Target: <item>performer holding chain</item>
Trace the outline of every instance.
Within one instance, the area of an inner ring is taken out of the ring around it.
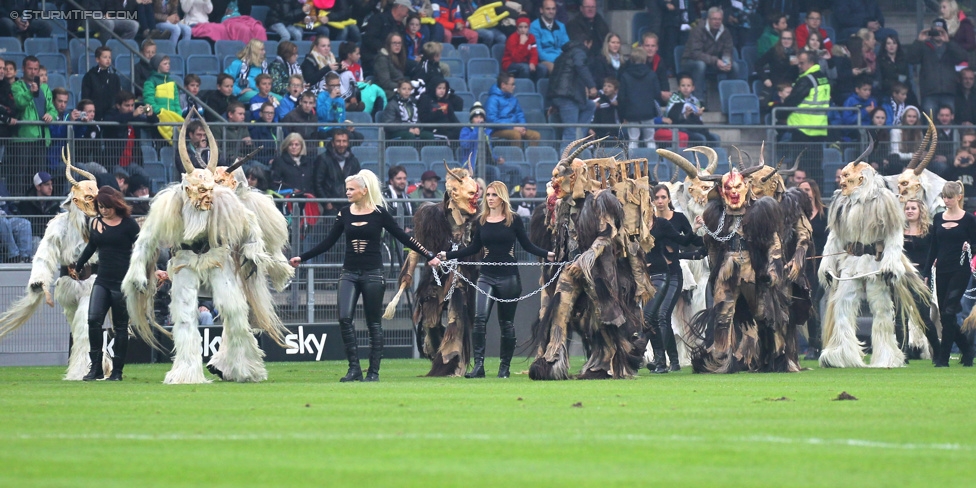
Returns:
[[[385,283],[381,253],[382,231],[386,230],[404,245],[426,257],[431,266],[440,265],[439,259],[401,229],[387,210],[376,175],[367,169],[346,178],[346,195],[350,205],[340,210],[335,223],[324,241],[305,253],[290,259],[290,264],[294,267],[331,249],[344,233],[346,237],[345,257],[339,281],[338,296],[339,323],[349,367],[347,374],[339,381],[378,381],[383,347],[383,335],[381,321]],[[360,366],[352,313],[361,294],[370,338],[369,369],[364,380]]]
[[[485,293],[476,294],[474,324],[472,335],[474,362],[473,370],[465,374],[466,378],[485,378],[484,362],[486,345],[486,326],[494,300],[489,295],[505,300],[511,300],[520,296],[521,282],[517,266],[503,264],[517,262],[514,253],[516,240],[529,253],[553,261],[556,253],[547,251],[535,245],[529,240],[522,220],[512,212],[507,186],[498,180],[487,186],[478,226],[474,229],[472,242],[466,247],[457,251],[441,252],[438,256],[441,260],[462,258],[473,255],[485,249],[484,262],[499,263],[494,266],[482,266],[476,286]],[[516,345],[514,319],[517,307],[517,301],[498,303],[498,321],[501,332],[500,364],[497,377],[508,378],[510,374],[510,365]]]
[[[96,199],[96,206],[100,216],[92,220],[88,244],[75,265],[68,271],[74,279],[79,279],[77,274],[94,254],[98,252],[99,270],[90,297],[88,318],[91,368],[83,380],[90,381],[103,379],[104,375],[102,363],[103,347],[102,325],[110,308],[112,313],[112,322],[115,332],[113,371],[107,381],[121,381],[127,351],[129,318],[126,302],[121,290],[122,281],[128,270],[133,247],[140,230],[138,223],[130,216],[130,208],[119,191],[107,186],[101,186]]]

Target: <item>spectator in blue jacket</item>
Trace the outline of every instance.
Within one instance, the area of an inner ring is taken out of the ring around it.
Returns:
[[[472,126],[462,128],[460,135],[460,151],[459,158],[462,163],[470,161],[473,169],[477,172],[477,166],[478,134],[479,126],[485,123],[486,112],[480,102],[475,102],[472,106],[469,112],[469,120]],[[492,129],[488,128],[484,128],[484,134],[490,140]]]
[[[855,83],[855,89],[854,93],[850,95],[844,103],[844,107],[854,108],[858,108],[860,113],[860,125],[871,125],[871,114],[878,105],[876,101],[872,96],[872,80],[867,77],[860,77]],[[839,117],[841,125],[859,125],[858,116],[858,111],[839,111]],[[858,140],[857,132],[852,130],[843,130],[844,137],[852,141]]]
[[[537,145],[541,135],[536,131],[524,128],[526,121],[524,113],[514,93],[515,89],[515,78],[511,73],[503,72],[498,75],[496,86],[491,87],[487,101],[487,122],[496,124],[509,123],[515,125],[510,129],[495,130],[494,135],[497,138],[517,141],[528,140],[532,146]]]
[[[562,52],[562,47],[570,41],[565,25],[556,19],[557,8],[554,0],[544,0],[540,9],[541,16],[530,24],[530,33],[536,38],[540,65],[544,65],[548,72],[552,72],[554,62]]]
[[[354,132],[346,124],[345,100],[341,94],[341,82],[338,74],[331,72],[325,76],[326,88],[318,94],[316,106],[317,120],[322,123],[332,124],[319,127],[319,134],[323,140],[331,138],[334,131],[340,128],[345,128],[351,131],[349,139],[363,140],[363,136],[359,132]]]

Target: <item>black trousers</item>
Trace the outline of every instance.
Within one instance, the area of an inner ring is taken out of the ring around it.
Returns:
[[[502,277],[487,276],[482,274],[477,281],[478,288],[498,298],[507,299],[513,299],[519,297],[521,293],[521,287],[520,274]],[[487,322],[490,316],[492,307],[495,301],[481,293],[477,293],[475,299],[474,332],[485,333]],[[510,337],[515,338],[514,320],[517,308],[517,302],[510,303],[498,303],[498,322],[501,329],[502,338]]]
[[[97,354],[103,350],[103,342],[102,325],[111,308],[113,328],[115,332],[114,357],[124,361],[127,351],[129,317],[125,300],[119,286],[109,286],[95,282],[90,296],[88,316],[90,351]]]
[[[961,300],[967,288],[970,276],[968,265],[964,265],[961,269],[950,271],[940,271],[936,272],[937,290],[937,300],[939,305],[942,324],[942,338],[936,363],[948,364],[951,350],[954,342],[958,346],[961,353],[963,363],[972,362],[973,358],[973,346],[967,339],[966,335],[961,332],[956,316],[962,311]]]
[[[378,373],[384,344],[381,322],[385,289],[385,279],[382,269],[368,270],[355,270],[343,269],[339,278],[338,295],[339,322],[347,356],[352,361],[353,355],[358,362],[358,353],[353,318],[356,304],[361,296],[363,300],[363,306],[370,338],[370,371]]]
[[[671,325],[671,317],[683,287],[683,276],[679,269],[677,272],[670,272],[666,274],[651,274],[651,281],[657,291],[654,297],[644,310],[645,330],[654,351],[656,360],[657,351],[665,350],[672,364],[677,364],[679,360],[676,344],[676,340]]]

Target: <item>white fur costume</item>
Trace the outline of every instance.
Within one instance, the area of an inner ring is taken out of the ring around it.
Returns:
[[[16,330],[30,319],[44,301],[53,308],[54,303],[51,299],[51,288],[54,287],[54,298],[62,308],[71,330],[72,344],[68,359],[68,365],[64,380],[81,381],[89,369],[88,309],[90,295],[95,278],[94,274],[82,281],[75,280],[68,276],[60,276],[60,268],[77,263],[87,243],[89,232],[86,211],[94,214],[94,196],[98,194],[93,175],[72,167],[67,155],[65,159],[68,178],[73,183],[71,200],[62,204],[64,211],[49,221],[32,263],[31,274],[25,295],[12,304],[0,319],[0,338]],[[111,372],[111,356],[106,353],[103,357],[103,368],[106,374]],[[76,182],[69,173],[72,169],[87,177],[87,181]],[[89,262],[94,264],[97,260],[97,254]]]
[[[886,188],[883,178],[859,158],[843,168],[840,189],[835,192],[829,211],[828,236],[818,276],[827,293],[827,307],[823,321],[823,347],[819,362],[822,367],[864,367],[862,344],[856,338],[856,320],[862,299],[867,299],[873,318],[871,367],[891,368],[904,366],[904,356],[895,339],[895,320],[896,306],[909,323],[921,323],[913,306],[912,293],[928,293],[909,260],[903,254],[904,214],[896,196]]]

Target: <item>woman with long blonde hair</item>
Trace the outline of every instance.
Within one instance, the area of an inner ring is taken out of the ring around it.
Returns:
[[[472,335],[474,362],[474,368],[464,376],[468,378],[485,378],[484,362],[486,342],[486,326],[494,300],[486,295],[505,300],[516,299],[521,293],[521,282],[517,266],[508,263],[516,263],[515,246],[516,239],[523,249],[536,256],[553,260],[555,254],[538,247],[529,240],[522,219],[512,212],[507,186],[498,180],[488,184],[482,204],[479,224],[475,229],[470,245],[461,250],[439,253],[440,259],[456,259],[470,256],[485,250],[483,261],[498,264],[482,266],[477,284],[480,291],[475,298],[475,315]],[[516,345],[514,319],[518,302],[498,302],[498,322],[501,329],[501,348],[498,378],[507,378],[510,374],[510,365]]]
[[[258,91],[255,79],[258,75],[268,72],[264,42],[253,38],[237,55],[235,60],[223,72],[235,78],[233,93],[242,103],[247,103]]]
[[[914,199],[906,202],[904,208],[906,219],[906,224],[904,232],[904,252],[921,275],[921,268],[926,261],[932,245],[932,235],[931,230],[932,218],[923,201]],[[921,302],[920,297],[916,297],[916,306],[919,310],[925,327],[925,334],[933,349],[931,358],[934,364],[940,347],[938,332],[928,313],[928,305]],[[903,325],[899,321],[896,325],[896,337],[903,350],[907,352],[907,342]]]
[[[345,235],[345,255],[338,287],[338,305],[340,330],[348,362],[348,372],[339,382],[362,381],[378,381],[384,341],[381,320],[383,309],[382,302],[386,290],[381,250],[383,242],[382,234],[384,230],[405,246],[426,257],[430,265],[435,266],[440,262],[434,255],[401,229],[386,208],[379,181],[375,174],[368,170],[363,170],[345,179],[346,196],[350,204],[339,211],[334,225],[324,240],[312,249],[290,259],[290,264],[295,267],[331,249],[343,234]],[[353,314],[360,295],[363,300],[363,307],[370,338],[369,368],[364,380],[359,361]]]
[[[967,288],[971,271],[966,246],[976,246],[976,217],[963,210],[964,187],[959,181],[948,181],[944,186],[941,195],[947,209],[934,217],[931,229],[932,239],[927,258],[921,271],[923,278],[932,279],[931,270],[935,265],[935,274],[937,298],[942,324],[942,339],[935,363],[935,367],[948,367],[950,352],[954,343],[958,346],[962,354],[962,366],[973,366],[973,348],[966,335],[962,333],[956,318],[961,309],[961,300]]]
[[[945,19],[950,40],[954,42],[968,52],[973,52],[976,48],[976,31],[972,22],[969,18],[962,15],[958,4],[956,0],[941,0],[940,7],[941,18]]]

